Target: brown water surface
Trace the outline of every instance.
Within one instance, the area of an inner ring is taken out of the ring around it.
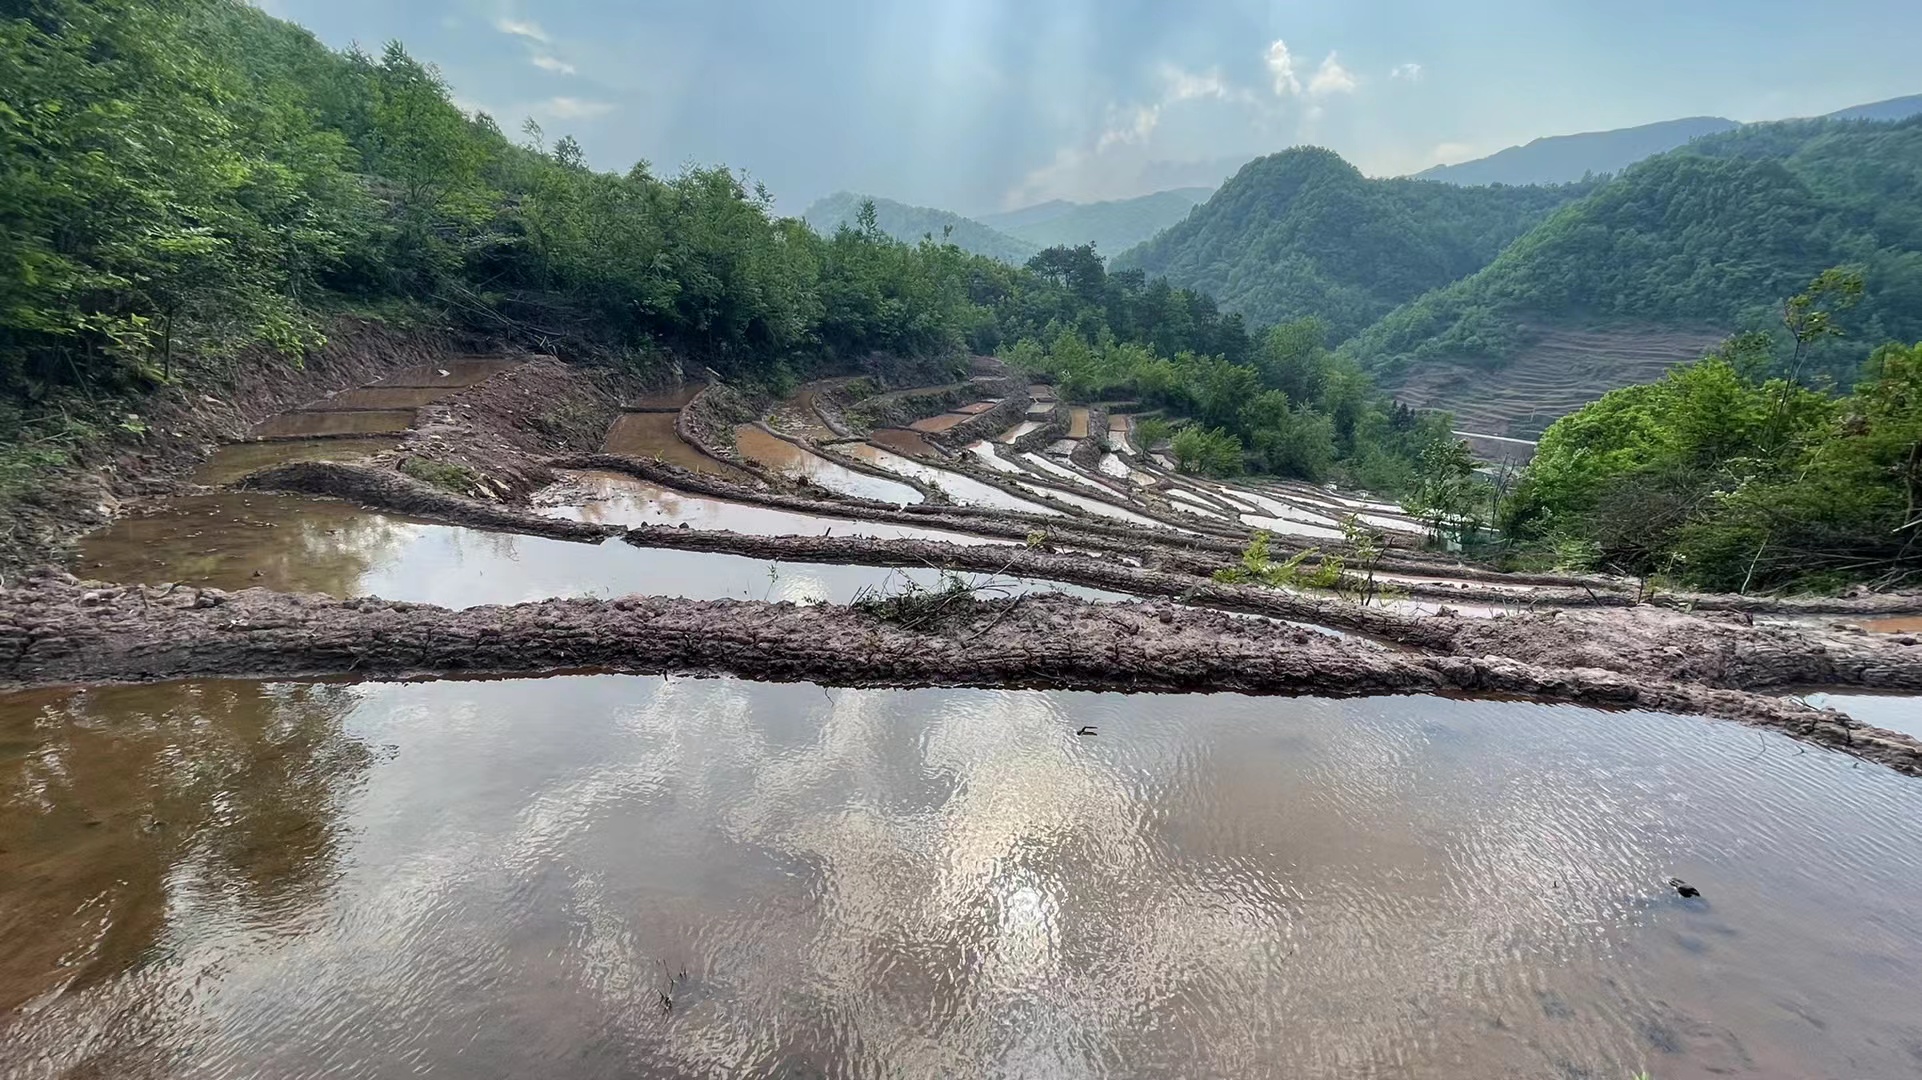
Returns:
[[[901,428],[882,428],[872,432],[868,438],[875,444],[900,454],[918,457],[939,458],[943,456],[939,450],[914,431]]]
[[[970,415],[975,415],[992,410],[998,403],[998,399],[973,403],[959,408],[954,412]]]
[[[412,409],[434,403],[456,393],[459,387],[432,388],[428,387],[391,387],[378,385],[348,390],[301,406],[303,411]]]
[[[191,476],[192,483],[213,486],[227,484],[265,468],[295,461],[355,461],[395,448],[398,444],[393,438],[336,438],[306,441],[288,440],[259,443],[239,443],[220,446]]]
[[[1862,628],[1874,633],[1903,634],[1922,633],[1922,616],[1903,616],[1865,620],[1861,622]]]
[[[743,456],[774,472],[792,476],[803,476],[825,488],[847,495],[903,505],[923,502],[923,495],[911,486],[853,470],[780,438],[751,423],[736,428],[736,447]]]
[[[602,447],[606,453],[639,458],[655,458],[693,471],[740,481],[749,479],[745,472],[704,454],[680,438],[676,430],[677,413],[642,413],[630,412],[621,414],[612,425]]]
[[[1070,420],[1067,437],[1073,439],[1081,439],[1089,436],[1089,408],[1084,406],[1077,406],[1070,409]]]
[[[962,412],[951,412],[914,421],[908,426],[913,430],[921,432],[941,432],[949,430],[971,418],[970,414]]]
[[[9,1075],[467,1077],[917,1076],[1402,1078],[1915,1076],[1922,1042],[1921,784],[1730,723],[1525,704],[1405,698],[1342,701],[949,690],[853,690],[719,680],[576,676],[553,679],[370,684],[203,682],[30,693],[0,700],[0,1072]],[[1703,890],[1683,901],[1664,882],[1675,874]]]
[[[406,431],[414,424],[415,412],[410,409],[391,410],[288,412],[271,417],[255,426],[249,434],[252,439],[280,439],[385,434],[396,434]]]
[[[704,383],[688,383],[680,386],[643,395],[628,403],[628,408],[639,410],[668,410],[677,411],[687,405],[708,386]]]

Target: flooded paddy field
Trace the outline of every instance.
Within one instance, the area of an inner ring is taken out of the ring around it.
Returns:
[[[155,514],[129,517],[84,543],[75,570],[105,581],[235,589],[262,587],[289,593],[319,592],[342,598],[369,596],[455,608],[572,597],[671,596],[702,600],[727,599],[848,603],[865,591],[879,594],[940,588],[945,582],[937,569],[785,563],[725,554],[636,547],[614,539],[592,544],[434,524],[363,510],[345,502],[260,493],[225,493],[180,499]],[[1088,599],[1119,599],[1119,594],[998,575],[966,573],[958,578],[989,596],[1053,590]],[[957,539],[957,535],[888,526],[848,522],[842,535],[856,535],[863,524],[892,538]],[[726,519],[727,506],[707,506],[709,520]],[[752,514],[728,526],[769,523]]]
[[[568,473],[566,485],[552,496],[557,502],[544,508],[544,512],[557,517],[621,526],[662,525],[724,530],[766,536],[860,536],[878,539],[923,539],[969,544],[1011,543],[952,531],[806,513],[690,495],[620,474],[601,472]]]
[[[1059,515],[1060,511],[1033,501],[1020,498],[992,485],[938,466],[908,459],[881,447],[857,444],[845,447],[844,452],[876,466],[901,475],[913,477],[941,489],[956,503],[1044,515]]]
[[[680,438],[676,430],[677,414],[670,412],[626,412],[617,417],[601,448],[607,453],[640,458],[655,458],[697,472],[734,479],[744,479],[745,473],[700,451]]]
[[[318,1075],[665,1076],[1543,1076],[1914,1076],[1922,938],[1911,904],[1922,883],[1922,788],[1906,778],[1733,725],[1665,715],[1439,698],[1294,699],[935,689],[857,690],[706,679],[587,675],[534,679],[390,683],[202,681],[0,695],[0,913],[14,947],[0,955],[0,1070],[10,1074],[213,1077]]]
[[[904,505],[923,502],[923,495],[913,487],[854,470],[780,438],[755,425],[742,425],[736,432],[736,446],[743,457],[781,475],[803,477],[827,489],[851,496]]]

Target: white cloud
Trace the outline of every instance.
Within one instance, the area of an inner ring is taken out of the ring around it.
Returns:
[[[1183,101],[1207,98],[1226,100],[1238,97],[1242,92],[1228,84],[1217,67],[1204,72],[1189,72],[1172,65],[1163,65],[1162,78],[1167,87],[1167,99],[1173,101]]]
[[[1152,135],[1160,120],[1161,106],[1157,104],[1136,108],[1120,119],[1111,114],[1109,122],[1097,139],[1095,152],[1099,154],[1117,145],[1143,143]]]
[[[544,54],[535,54],[530,61],[536,68],[562,75],[573,75],[577,72],[574,65],[556,57]]]
[[[1339,63],[1336,53],[1331,51],[1324,60],[1308,85],[1308,94],[1314,98],[1340,93],[1351,93],[1358,87],[1358,79]]]
[[[1276,96],[1287,96],[1301,92],[1301,84],[1295,69],[1295,61],[1284,40],[1278,38],[1269,45],[1265,55],[1265,65],[1271,76],[1273,91]]]
[[[556,96],[538,104],[531,111],[537,115],[557,119],[579,119],[596,117],[612,111],[614,107],[611,103],[579,99],[566,96]]]
[[[496,21],[495,26],[501,33],[525,38],[538,43],[547,43],[549,39],[545,31],[536,23],[530,20],[521,20],[509,17],[502,17]]]
[[[1418,83],[1422,81],[1425,73],[1421,64],[1410,62],[1397,65],[1391,69],[1390,75],[1391,79],[1413,83]]]

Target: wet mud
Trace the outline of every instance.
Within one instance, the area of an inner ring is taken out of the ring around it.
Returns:
[[[0,606],[0,687],[230,675],[398,677],[420,672],[531,673],[570,670],[734,674],[770,681],[812,681],[837,686],[934,685],[1334,694],[1435,693],[1517,694],[1575,703],[1721,717],[1768,727],[1914,775],[1922,773],[1922,742],[1792,700],[1586,668],[1550,670],[1510,659],[1388,652],[1343,639],[1165,603],[1095,604],[1052,595],[985,601],[950,595],[888,616],[850,607],[632,597],[609,601],[563,600],[461,611],[371,599],[351,601],[250,590],[92,586],[62,574],[39,574],[7,594]]]
[[[340,498],[373,509],[471,528],[500,530],[561,539],[598,541],[622,531],[617,527],[561,519],[456,495],[393,471],[341,462],[296,462],[270,468],[246,477],[237,486],[245,490],[274,491]]]

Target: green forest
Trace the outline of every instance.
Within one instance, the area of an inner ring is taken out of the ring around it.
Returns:
[[[952,212],[841,192],[816,201],[803,212],[803,219],[819,233],[830,236],[841,227],[855,225],[864,205],[874,207],[876,224],[883,233],[905,243],[915,244],[925,237],[953,244],[966,252],[1017,265],[1032,257],[1044,246],[1017,238]]]
[[[1116,269],[1138,269],[1208,293],[1258,325],[1311,316],[1323,319],[1337,340],[1348,338],[1407,302],[1486,267],[1502,249],[1557,208],[1585,194],[1588,186],[1468,187],[1416,180],[1370,180],[1332,151],[1301,146],[1251,162],[1185,220],[1114,259]]]
[[[1922,575],[1922,344],[1878,347],[1848,395],[1812,389],[1768,373],[1776,359],[1768,336],[1753,333],[1732,340],[1714,355],[1675,370],[1659,382],[1621,389],[1550,427],[1537,456],[1503,513],[1507,541],[1553,552],[1560,564],[1663,578],[1706,589],[1747,592],[1780,588],[1829,589],[1860,580],[1884,587],[1912,584]]]
[[[1860,342],[1922,337],[1922,117],[1894,124],[1818,120],[1754,126],[1705,139],[1638,165],[1578,203],[1566,207],[1508,248],[1487,268],[1398,310],[1356,338],[1349,350],[1374,370],[1392,370],[1435,357],[1499,363],[1524,342],[1529,321],[1679,323],[1752,330],[1771,324],[1778,299],[1827,266],[1862,267],[1870,287],[1857,318]],[[1840,378],[1850,377],[1864,355],[1857,344],[1826,348],[1819,364]]]
[[[329,51],[306,32],[236,0],[41,0],[0,24],[0,48],[14,61],[0,70],[0,434],[0,485],[18,485],[92,439],[141,437],[140,396],[162,386],[217,388],[237,357],[267,348],[289,365],[321,342],[335,315],[451,322],[580,361],[662,369],[669,355],[737,378],[775,383],[848,368],[873,353],[953,357],[1011,349],[1023,340],[1119,343],[1159,364],[1210,362],[1259,378],[1257,347],[1238,316],[1223,317],[1210,297],[1137,274],[1108,274],[1091,246],[1044,250],[1022,268],[967,252],[940,233],[911,244],[889,237],[872,202],[826,236],[773,212],[770,194],[721,166],[659,174],[645,161],[617,174],[592,170],[576,140],[526,124],[510,135],[494,117],[462,113],[437,72],[392,43],[378,53]],[[1331,408],[1336,453],[1354,456],[1373,430],[1351,416],[1359,405],[1269,397],[1270,413],[1295,426],[1306,409]],[[1256,419],[1171,397],[1167,406],[1233,430],[1272,463]],[[1319,440],[1296,471],[1327,471]],[[1363,380],[1346,370],[1350,397],[1376,402]]]

